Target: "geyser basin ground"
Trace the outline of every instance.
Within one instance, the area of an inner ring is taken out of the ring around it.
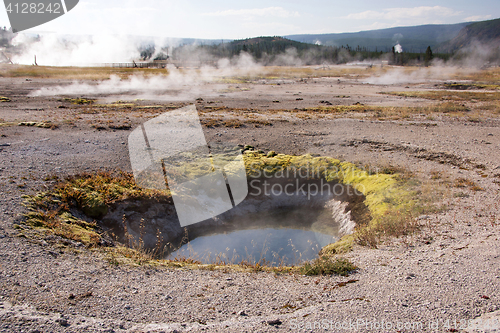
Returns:
[[[356,318],[367,321],[412,322],[417,318],[426,324],[471,320],[498,308],[498,264],[498,239],[500,235],[498,216],[498,152],[500,141],[497,109],[483,110],[474,121],[469,121],[484,104],[472,100],[458,101],[473,110],[450,115],[431,109],[425,114],[396,115],[364,113],[361,120],[353,113],[336,114],[340,120],[311,110],[291,114],[294,108],[319,107],[319,101],[329,101],[333,104],[351,105],[357,102],[374,106],[381,97],[388,106],[430,106],[433,101],[376,94],[378,90],[408,91],[405,84],[388,88],[357,83],[354,78],[317,79],[287,84],[233,84],[250,90],[224,97],[200,95],[206,107],[258,108],[258,114],[274,125],[257,127],[247,122],[239,128],[217,127],[207,129],[207,139],[251,144],[260,149],[299,155],[309,152],[380,166],[392,165],[407,169],[425,184],[433,202],[443,209],[420,218],[421,230],[409,237],[393,238],[374,249],[356,246],[344,256],[360,268],[349,277],[255,273],[254,268],[206,266],[205,270],[177,269],[203,266],[146,259],[129,248],[97,246],[88,250],[45,229],[35,232],[13,218],[23,212],[21,195],[52,189],[54,174],[62,178],[90,171],[95,178],[98,170],[129,170],[126,142],[129,131],[108,129],[108,119],[114,127],[130,118],[132,129],[155,114],[137,108],[125,109],[117,105],[102,109],[74,105],[49,97],[26,97],[29,92],[46,86],[63,85],[62,81],[30,77],[29,83],[23,75],[42,68],[30,66],[17,78],[0,78],[2,94],[12,100],[0,104],[0,117],[6,122],[51,121],[59,127],[51,129],[22,126],[1,127],[0,149],[1,171],[0,247],[4,259],[0,268],[4,309],[0,309],[3,327],[9,331],[18,329],[63,332],[71,330],[115,330],[123,323],[126,329],[147,331],[159,325],[166,331],[277,331],[266,322],[280,319],[282,331],[296,331],[293,324],[296,318],[311,322],[330,320],[341,322]],[[275,121],[267,108],[289,109],[290,122]],[[409,90],[443,91],[433,83],[421,86],[411,85]],[[85,70],[71,68],[68,84],[78,75],[84,80]],[[499,70],[477,73],[496,83]],[[481,170],[470,164],[453,167],[456,162],[466,159],[483,165]],[[61,315],[72,325],[68,329],[55,322]],[[469,180],[485,191],[474,191],[463,180]],[[114,202],[125,199],[104,195],[104,199]],[[439,196],[440,183],[448,197]],[[313,75],[323,75],[323,71],[311,69]],[[460,159],[454,159],[441,152],[451,153]],[[78,188],[84,183],[74,181],[73,187]],[[88,186],[99,185],[87,178]],[[129,200],[136,192],[131,185]],[[118,190],[127,187],[114,182]],[[451,100],[457,95],[448,91]],[[26,317],[27,306],[32,314]],[[240,310],[249,316],[239,316]]]

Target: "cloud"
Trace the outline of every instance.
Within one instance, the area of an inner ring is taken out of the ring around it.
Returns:
[[[479,21],[491,19],[492,15],[477,15],[475,16],[471,16],[464,19],[466,21]]]
[[[292,12],[287,10],[282,7],[268,7],[266,8],[244,9],[236,10],[232,9],[221,11],[206,13],[201,14],[204,16],[220,16],[224,17],[231,16],[244,16],[248,17],[253,16],[258,16],[262,17],[267,16],[271,16],[285,18],[298,17],[300,16],[298,12]]]
[[[372,19],[399,20],[403,19],[416,18],[441,17],[448,17],[460,15],[462,12],[454,10],[450,8],[439,6],[429,7],[431,6],[420,6],[422,7],[404,8],[388,8],[381,11],[376,11],[370,10],[362,12],[350,14],[342,18],[349,19],[363,20]]]

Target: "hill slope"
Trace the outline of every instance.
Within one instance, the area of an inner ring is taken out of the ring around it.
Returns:
[[[234,40],[228,44],[235,46],[242,45],[255,45],[260,44],[271,43],[275,45],[281,45],[281,44],[298,48],[309,46],[308,44],[301,42],[296,41],[286,38],[278,36],[269,37],[267,36],[260,36],[262,37],[248,38],[249,39]]]
[[[427,25],[407,27],[400,27],[351,33],[326,34],[310,35],[289,35],[284,37],[297,41],[308,43],[315,43],[319,42],[323,45],[331,45],[335,46],[348,45],[355,48],[359,45],[373,51],[376,47],[378,51],[390,51],[392,47],[398,42],[402,45],[404,50],[416,52],[425,52],[427,46],[435,47],[442,43],[450,40],[456,37],[462,29],[471,22],[448,25]]]
[[[462,48],[466,48],[477,42],[493,47],[497,47],[500,46],[500,19],[491,20],[473,23],[468,25],[461,30],[457,36],[450,41],[439,48],[439,50],[448,52],[451,51],[455,51]]]

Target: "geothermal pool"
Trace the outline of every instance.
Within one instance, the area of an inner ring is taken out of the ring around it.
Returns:
[[[178,248],[167,254],[166,259],[174,259],[191,258],[205,264],[216,263],[236,263],[247,262],[252,264],[259,263],[273,266],[286,265],[295,265],[304,261],[316,258],[321,248],[337,240],[339,225],[330,225],[330,228],[322,230],[316,226],[323,221],[331,221],[332,215],[331,211],[327,209],[297,207],[293,208],[287,207],[270,211],[234,216],[235,223],[228,221],[230,225],[238,226],[229,230],[222,228],[215,228],[213,232],[209,232],[185,242]]]
[[[167,259],[193,258],[204,263],[240,263],[244,261],[251,263],[266,263],[273,266],[286,265],[295,265],[307,260],[316,259],[321,248],[335,241],[336,237],[307,230],[290,229],[286,228],[280,229],[267,228],[254,230],[243,230],[208,236],[200,237],[184,245],[179,249],[170,254]]]

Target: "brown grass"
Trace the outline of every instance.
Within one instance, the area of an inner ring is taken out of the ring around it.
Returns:
[[[261,110],[249,108],[232,108],[221,106],[213,107],[211,106],[205,107],[201,114],[210,113],[214,118],[216,122],[220,122],[224,116],[229,115],[239,118],[242,122],[249,123],[257,123],[252,120],[244,120],[255,118],[257,113],[260,117],[265,115],[269,117],[270,115],[277,116],[291,115],[299,119],[309,119],[329,117],[352,117],[369,118],[383,120],[389,119],[393,120],[410,119],[415,116],[426,115],[430,118],[432,114],[443,114],[460,117],[471,116],[471,109],[462,103],[448,101],[428,106],[412,107],[384,106],[377,106],[357,104],[353,105],[341,105],[323,106],[289,109],[271,109]],[[270,124],[258,122],[261,126]],[[217,125],[213,121],[211,126]],[[476,113],[474,117],[480,117]],[[221,123],[217,126],[224,126]],[[435,124],[428,124],[430,126]]]
[[[479,101],[496,101],[500,100],[500,92],[489,92],[467,91],[458,91],[436,90],[431,91],[413,91],[391,92],[384,92],[380,94],[393,95],[403,97],[428,99],[432,100],[449,101],[470,101],[474,100]]]
[[[44,78],[57,79],[100,80],[109,79],[111,75],[116,75],[125,78],[135,74],[147,75],[168,75],[168,71],[165,69],[151,69],[129,68],[92,67],[58,67],[36,66],[14,65],[0,66],[0,77],[23,77]]]
[[[468,188],[473,191],[482,191],[483,189],[479,186],[472,180],[466,178],[460,177],[462,178],[457,178],[454,183],[454,186],[458,188]]]

